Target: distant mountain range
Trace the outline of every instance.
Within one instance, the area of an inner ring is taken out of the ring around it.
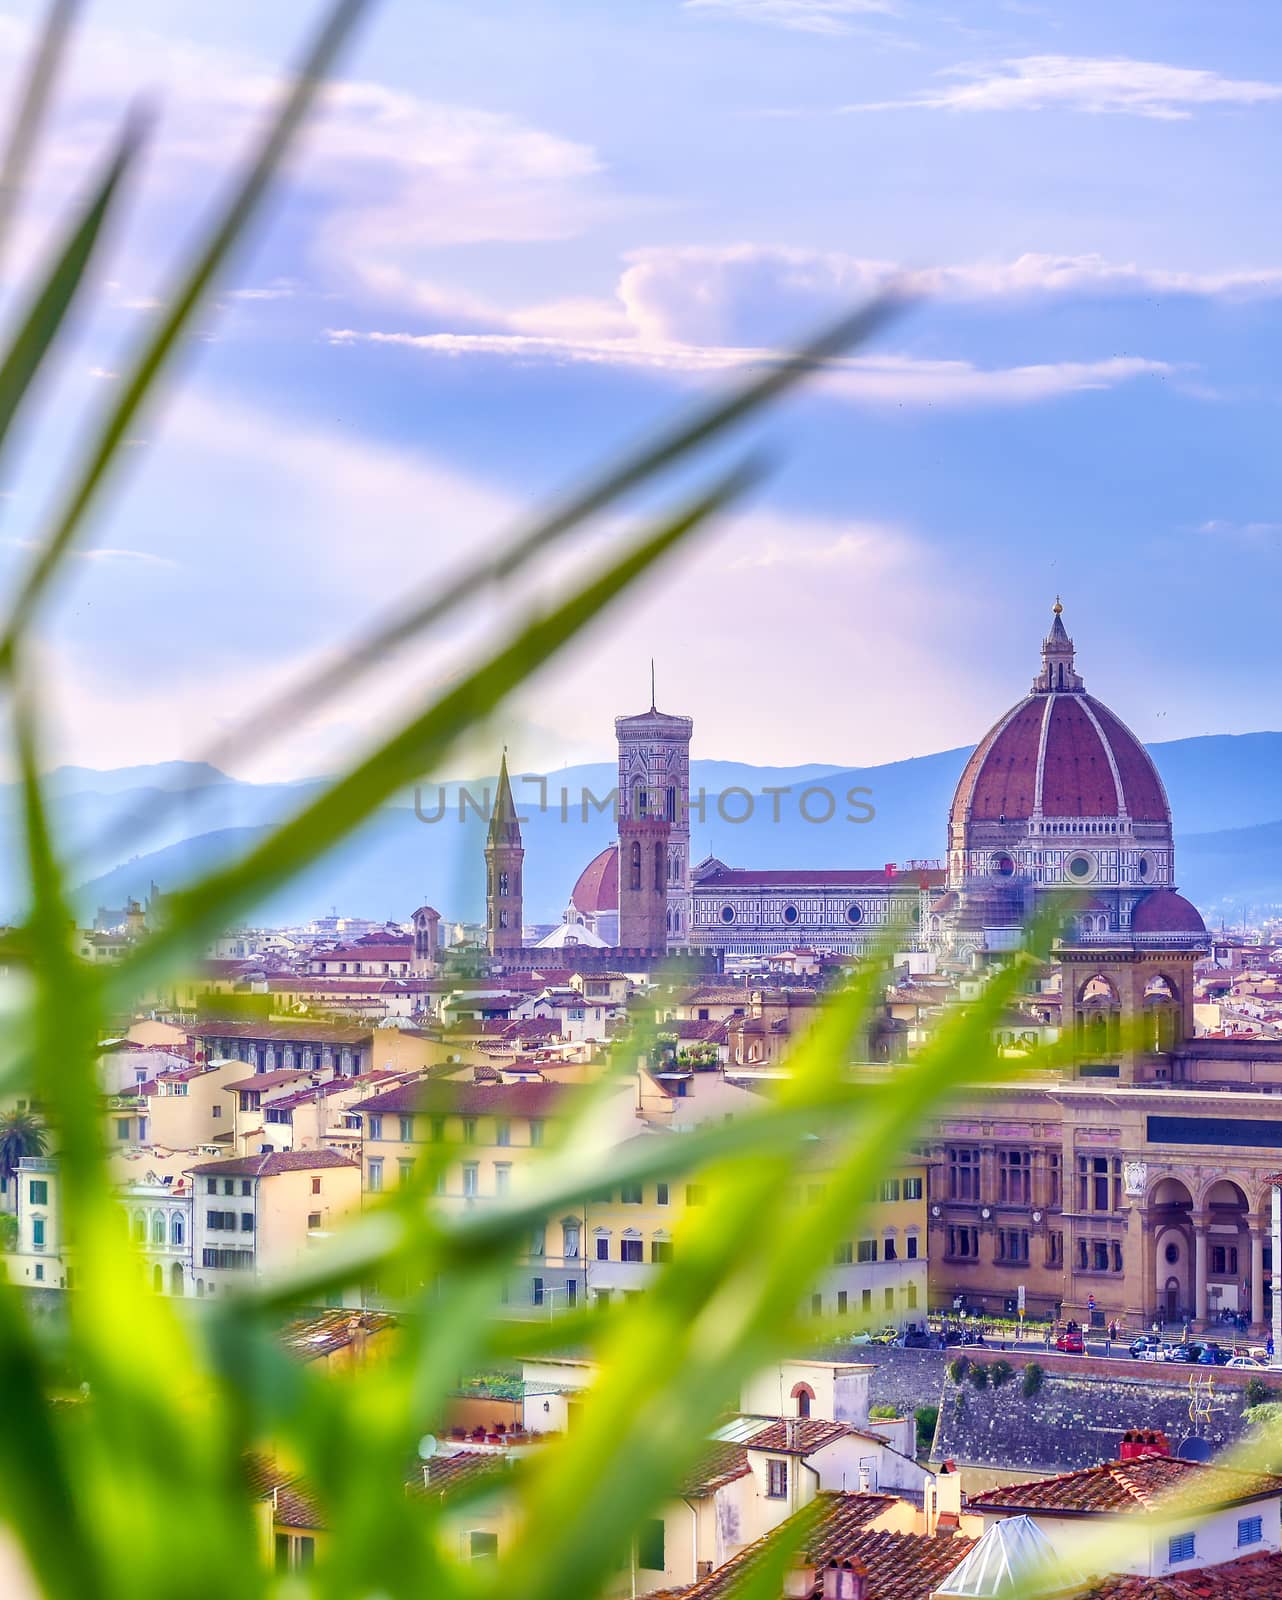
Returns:
[[[775,769],[719,760],[692,762],[693,860],[710,853],[735,866],[872,866],[942,855],[947,808],[969,750],[961,748],[864,769],[822,764]],[[51,802],[83,914],[145,896],[151,881],[168,890],[249,846],[320,790],[320,781],[261,785],[235,780],[206,765],[179,762],[104,771],[66,766],[48,775]],[[1180,886],[1213,921],[1282,904],[1282,732],[1184,739],[1150,746],[1167,787],[1176,823]],[[408,793],[381,810],[364,828],[259,909],[259,917],[275,922],[300,922],[336,907],[348,915],[400,919],[425,900],[453,918],[482,916],[484,822],[464,796],[460,821],[460,784],[425,784],[418,799]],[[527,921],[558,921],[580,869],[614,837],[613,819],[582,798],[609,794],[614,766],[599,763],[563,769],[540,780],[513,781],[525,821]],[[26,897],[15,842],[20,836],[20,797],[16,786],[0,786],[0,908],[12,917]],[[463,786],[483,809],[495,781],[483,777]],[[868,805],[875,811],[871,820],[847,821]],[[696,800],[700,788],[709,796],[701,821]]]

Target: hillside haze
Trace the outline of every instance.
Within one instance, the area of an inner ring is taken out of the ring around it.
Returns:
[[[836,767],[820,763],[781,769],[724,761],[692,761],[692,860],[712,853],[733,866],[864,867],[942,856],[947,809],[970,747],[965,747],[873,767]],[[65,839],[71,842],[81,912],[143,896],[152,880],[169,890],[250,845],[319,791],[319,783],[257,784],[238,781],[201,764],[170,763],[105,771],[64,767],[50,775],[51,800]],[[483,809],[495,787],[492,776],[463,785],[426,783],[399,799],[257,911],[271,922],[301,922],[335,907],[349,915],[401,919],[425,900],[449,916],[476,919],[483,913]],[[1282,903],[1282,733],[1211,735],[1150,745],[1170,797],[1176,828],[1180,887],[1215,921]],[[514,792],[524,818],[526,919],[534,923],[558,921],[581,867],[614,838],[613,818],[595,805],[614,785],[615,766],[604,762],[565,768],[539,779],[514,775]],[[6,850],[0,854],[0,900],[14,916],[24,900],[13,847],[19,825],[18,791],[5,785],[0,792]],[[172,809],[128,833],[129,847],[119,848],[121,822],[159,801]]]

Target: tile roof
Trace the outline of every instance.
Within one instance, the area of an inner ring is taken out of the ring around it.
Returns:
[[[286,1172],[314,1170],[343,1167],[348,1168],[359,1168],[359,1164],[337,1150],[327,1149],[277,1151],[211,1161],[185,1169],[194,1176],[226,1176],[267,1177]]]
[[[1282,1592],[1282,1552],[1267,1552],[1237,1559],[1225,1563],[1161,1577],[1125,1575],[1106,1577],[1084,1593],[1083,1600],[1276,1600]]]
[[[751,1470],[746,1450],[741,1442],[712,1441],[687,1473],[680,1488],[681,1496],[698,1497],[709,1494],[728,1483],[748,1474]]]
[[[889,874],[883,869],[743,869],[726,867],[708,874],[697,880],[699,889],[720,888],[775,890],[793,888],[800,890],[825,888],[850,890],[911,887],[916,890],[922,881],[931,887],[943,888],[946,878],[945,871],[939,868],[918,869],[897,867]]]
[[[374,1036],[370,1029],[366,1028],[333,1025],[322,1019],[303,1022],[266,1022],[235,1020],[216,1020],[188,1025],[185,1030],[189,1038],[202,1039],[236,1038],[257,1041],[352,1043],[372,1043]]]
[[[435,1456],[416,1465],[406,1480],[407,1492],[421,1496],[437,1495],[445,1497],[490,1478],[512,1472],[514,1463],[512,1457],[501,1454],[484,1454],[461,1451],[452,1455]]]
[[[577,1086],[542,1082],[495,1084],[470,1084],[447,1079],[438,1079],[403,1086],[359,1103],[350,1110],[378,1114],[392,1114],[413,1112],[474,1115],[495,1114],[539,1117],[570,1106]]]
[[[277,1337],[290,1353],[304,1360],[320,1359],[352,1343],[357,1334],[376,1334],[396,1326],[396,1318],[390,1313],[366,1311],[361,1313],[350,1309],[328,1309],[295,1319],[284,1326]]]
[[[1153,1456],[1127,1461],[1117,1461],[1025,1483],[999,1487],[969,1498],[968,1506],[971,1511],[1022,1511],[1064,1515],[1143,1512],[1158,1506],[1168,1510],[1186,1498],[1201,1510],[1269,1497],[1282,1497],[1282,1476],[1243,1472],[1174,1457]]]
[[[866,1600],[923,1600],[972,1548],[975,1541],[959,1536],[946,1537],[890,1532],[868,1527],[896,1503],[894,1497],[875,1494],[820,1493],[800,1515],[817,1519],[792,1566],[821,1568],[832,1561],[856,1560],[867,1574]],[[780,1541],[795,1533],[795,1521],[791,1518],[763,1538],[750,1545],[708,1577],[680,1591],[683,1600],[722,1600],[735,1594],[752,1569]],[[812,1595],[822,1596],[822,1579],[817,1579]]]
[[[844,1436],[870,1437],[867,1433],[844,1423],[818,1418],[782,1418],[770,1422],[746,1441],[752,1449],[791,1454],[807,1455]]]

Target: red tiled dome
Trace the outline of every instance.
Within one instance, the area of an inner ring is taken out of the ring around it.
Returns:
[[[618,879],[618,856],[617,845],[612,844],[597,855],[585,868],[577,880],[571,895],[571,903],[585,916],[619,909]]]
[[[1135,935],[1169,933],[1204,934],[1206,930],[1202,917],[1193,904],[1173,890],[1155,890],[1137,904],[1131,916],[1131,931]]]
[[[1171,813],[1154,763],[1138,740],[1104,704],[1084,693],[1035,693],[1019,703],[983,739],[968,762],[954,798],[951,818],[956,825],[971,821],[1024,821],[1038,812],[1045,817],[1101,818],[1126,814],[1134,821],[1169,823]]]

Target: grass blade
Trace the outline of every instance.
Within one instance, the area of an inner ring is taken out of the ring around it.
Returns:
[[[4,440],[11,422],[47,356],[76,297],[123,176],[137,154],[140,141],[140,123],[132,118],[124,131],[102,181],[84,215],[65,242],[52,269],[25,316],[0,369],[0,443]]]
[[[0,170],[0,259],[1,263],[36,141],[45,116],[71,31],[81,0],[52,0],[36,53],[26,77],[23,92],[16,108]]]

